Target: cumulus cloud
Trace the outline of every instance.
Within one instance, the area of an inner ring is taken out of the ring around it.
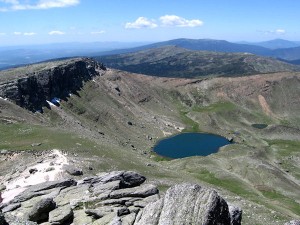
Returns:
[[[125,28],[128,29],[133,29],[150,28],[156,28],[158,25],[152,20],[150,20],[144,17],[139,17],[136,21],[132,22],[130,22],[126,23]]]
[[[271,34],[282,35],[286,34],[286,30],[284,29],[275,29],[277,30],[273,30],[261,31],[257,31],[265,34]]]
[[[0,0],[0,2],[2,2],[6,4],[8,6],[0,8],[0,11],[9,11],[24,10],[39,9],[43,9],[58,8],[69,7],[77,5],[80,3],[80,0],[41,0],[35,1],[29,0],[31,1],[25,0]]]
[[[92,31],[91,34],[93,35],[97,35],[106,33],[106,31],[102,30],[100,31]]]
[[[15,32],[12,34],[17,35],[22,35],[22,32]]]
[[[33,32],[32,32],[26,32],[25,31],[24,36],[32,36],[37,34]]]
[[[184,27],[193,27],[202,26],[203,24],[203,22],[197,19],[188,20],[184,18],[174,15],[167,15],[160,17],[160,19],[162,26],[167,26]]]
[[[47,34],[52,35],[63,35],[66,33],[61,31],[55,30],[53,31],[51,31]]]
[[[202,26],[203,22],[199,19],[195,19],[189,20],[182,17],[180,17],[176,15],[164,15],[159,18],[160,24],[160,26],[165,27],[195,27]],[[159,24],[155,23],[155,20],[151,20],[145,17],[139,17],[136,21],[129,23],[131,22],[126,23],[125,28],[128,29],[132,29],[151,28],[155,28],[159,26],[157,25]]]
[[[276,32],[274,33],[279,34],[285,34],[287,32],[283,29],[278,29],[274,31]]]
[[[12,33],[17,36],[23,35],[26,36],[32,36],[37,34],[34,32],[25,32],[23,33],[21,32],[16,31]]]
[[[19,1],[17,0],[0,0],[0,2],[1,2],[9,4],[19,4]]]

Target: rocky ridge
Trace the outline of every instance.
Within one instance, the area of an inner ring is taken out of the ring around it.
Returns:
[[[158,188],[154,185],[147,183],[145,177],[135,172],[129,171],[113,171],[113,172],[98,174],[97,176],[89,177],[80,180],[68,179],[56,181],[50,181],[30,186],[8,203],[3,203],[0,207],[2,211],[0,224],[39,224],[50,225],[61,224],[87,224],[98,225],[102,224],[127,225],[147,225],[206,224],[240,224],[242,212],[239,208],[237,213],[231,215],[227,202],[221,197],[214,190],[202,187],[196,184],[184,184],[176,185],[167,190],[164,196],[160,196]]]
[[[0,72],[0,97],[10,99],[18,105],[32,111],[36,111],[41,110],[43,106],[48,106],[47,101],[54,102],[67,97],[72,93],[76,93],[82,87],[84,82],[91,80],[94,76],[99,75],[105,70],[104,66],[99,64],[92,59],[84,58],[79,58],[68,60],[56,62],[51,62],[40,64],[40,68],[29,70],[24,69],[20,71],[18,70],[11,70]]]

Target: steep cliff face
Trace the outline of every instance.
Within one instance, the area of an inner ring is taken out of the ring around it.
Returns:
[[[3,72],[0,76],[9,77],[8,81],[4,79],[0,80],[0,95],[1,97],[10,99],[20,106],[33,111],[41,110],[42,107],[48,105],[46,100],[50,101],[55,98],[62,99],[69,95],[71,93],[75,93],[82,87],[84,82],[90,80],[95,76],[101,75],[106,68],[91,59],[85,58],[74,59],[66,60],[57,66],[55,62],[45,63],[45,66],[41,69],[34,72],[21,71],[19,72],[25,76],[15,73],[10,75],[8,71]],[[30,67],[28,67],[28,71],[30,71]]]

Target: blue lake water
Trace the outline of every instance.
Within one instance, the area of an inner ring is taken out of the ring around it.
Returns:
[[[182,158],[192,156],[205,156],[209,155],[218,151],[220,147],[224,146],[231,143],[227,139],[221,136],[211,134],[203,133],[182,133],[162,140],[157,143],[154,147],[154,151],[159,155],[164,156],[170,158]]]

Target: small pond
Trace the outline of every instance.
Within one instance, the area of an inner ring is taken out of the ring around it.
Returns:
[[[269,125],[265,124],[252,124],[251,126],[258,129],[263,129],[267,127]]]
[[[220,147],[224,146],[231,143],[227,139],[221,136],[211,134],[203,133],[182,133],[162,140],[157,143],[154,147],[154,151],[159,155],[170,158],[182,158],[192,156],[205,156],[209,155],[218,151]]]

